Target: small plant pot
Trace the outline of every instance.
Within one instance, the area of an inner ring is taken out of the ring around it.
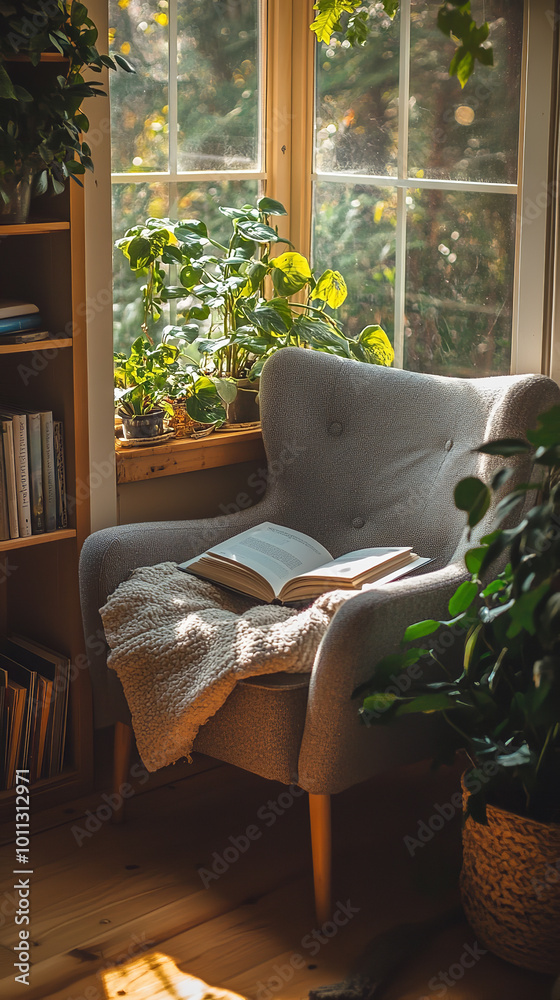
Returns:
[[[461,875],[461,897],[465,913],[480,943],[501,958],[525,969],[548,974],[560,974],[560,824],[539,822],[488,804],[487,809],[488,825],[482,825],[469,817],[463,827],[463,863]],[[463,800],[465,805],[467,794],[463,782]]]
[[[259,390],[259,380],[239,379],[237,383],[238,392],[236,397],[232,402],[227,404],[227,419],[228,423],[248,423],[260,421],[260,411],[257,397]]]
[[[216,422],[204,423],[194,420],[187,412],[186,402],[172,401],[173,414],[169,421],[170,426],[175,432],[176,438],[186,438],[203,431],[212,432]]]
[[[119,414],[122,420],[123,433],[126,440],[137,439],[155,438],[163,435],[165,428],[164,423],[165,415],[163,409],[156,409],[141,416],[130,416],[120,411]]]
[[[9,202],[0,201],[0,225],[19,225],[27,223],[29,217],[33,177],[33,171],[27,167],[21,177],[12,177],[9,181],[4,180],[3,185],[9,197]]]

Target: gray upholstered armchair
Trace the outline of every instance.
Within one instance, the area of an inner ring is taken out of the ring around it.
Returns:
[[[466,574],[462,559],[467,546],[464,515],[453,507],[453,488],[463,476],[477,473],[487,477],[497,462],[472,451],[481,441],[498,436],[523,436],[538,414],[560,400],[559,387],[545,376],[524,376],[466,380],[439,377],[371,366],[305,350],[285,349],[268,361],[261,383],[262,428],[271,473],[267,493],[255,507],[215,519],[127,525],[96,532],[85,542],[81,562],[82,603],[98,726],[116,723],[116,781],[125,780],[130,716],[120,683],[93,639],[102,627],[98,609],[134,568],[168,560],[183,561],[224,539],[266,519],[302,530],[323,543],[335,556],[356,548],[387,544],[412,545],[419,554],[435,557],[427,572],[358,594],[339,609],[321,645],[311,674],[272,675],[240,682],[219,711],[200,731],[194,749],[271,779],[298,785],[309,793],[316,899],[320,919],[328,912],[330,884],[330,796],[387,767],[428,755],[428,728],[423,720],[405,720],[396,727],[368,730],[360,725],[352,691],[371,674],[374,662],[398,645],[405,626],[419,618],[444,616],[449,598]],[[528,470],[520,465],[518,475],[525,479]]]

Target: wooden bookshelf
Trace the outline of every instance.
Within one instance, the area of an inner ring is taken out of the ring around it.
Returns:
[[[85,292],[85,250],[83,189],[73,183],[59,197],[43,196],[32,203],[33,221],[23,226],[0,226],[0,273],[11,298],[36,302],[52,339],[24,344],[0,344],[0,401],[28,409],[51,410],[55,419],[63,421],[64,428],[68,506],[68,526],[63,530],[0,542],[0,634],[20,633],[69,657],[71,664],[70,701],[64,773],[32,784],[32,810],[60,804],[91,789],[93,764],[91,696],[78,594],[78,563],[80,548],[90,529],[88,428],[87,423],[87,347],[84,314]],[[0,823],[14,821],[14,790],[0,792]]]

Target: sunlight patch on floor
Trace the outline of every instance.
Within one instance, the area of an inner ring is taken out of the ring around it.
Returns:
[[[156,952],[151,952],[117,967],[105,970],[103,974],[103,983],[108,1000],[120,1000],[124,998],[131,1000],[206,1000],[246,1000],[239,995],[228,990],[210,986],[202,980],[181,971],[170,956]]]

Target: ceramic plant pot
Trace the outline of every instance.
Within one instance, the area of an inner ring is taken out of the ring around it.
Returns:
[[[119,415],[121,416],[124,436],[127,440],[136,439],[156,438],[164,434],[165,428],[164,423],[165,415],[163,409],[156,409],[141,416],[130,416],[120,411]]]

